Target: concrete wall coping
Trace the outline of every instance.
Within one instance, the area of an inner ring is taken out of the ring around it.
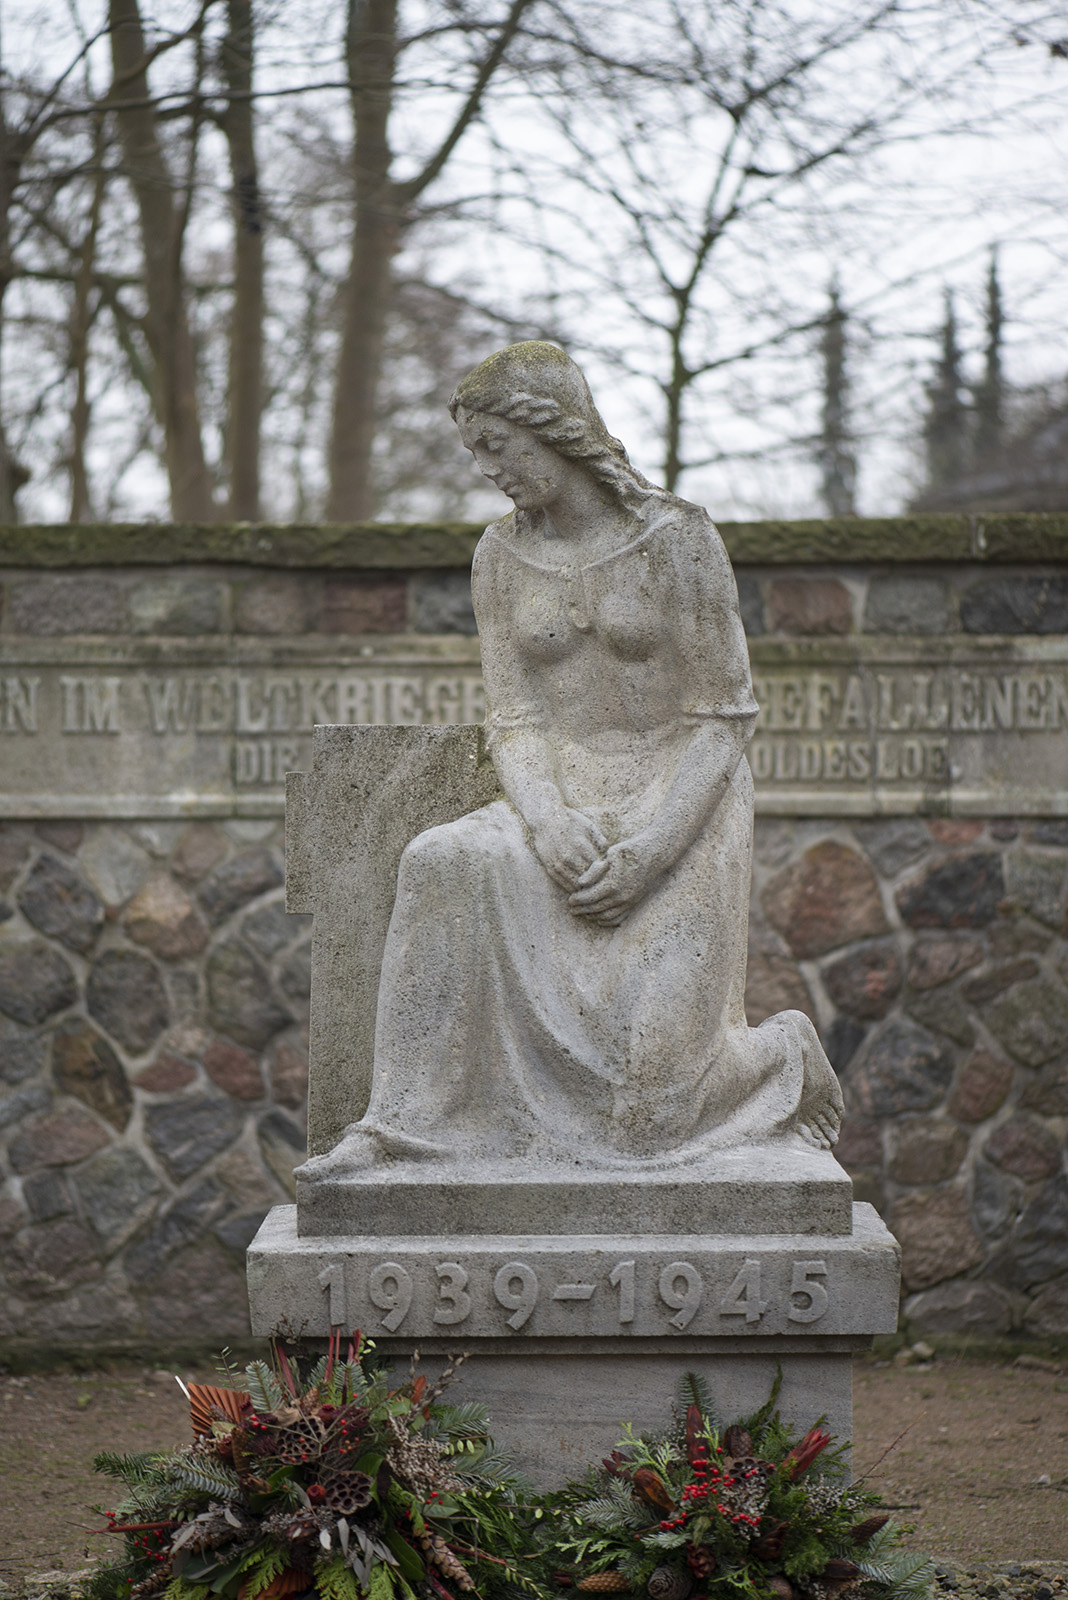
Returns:
[[[34,568],[207,564],[299,569],[414,569],[467,567],[483,524],[457,521],[436,523],[292,524],[259,523],[26,525],[0,527],[0,566]],[[718,525],[735,564],[771,565],[959,563],[1014,564],[1068,560],[1068,512],[989,515],[929,514],[892,517],[724,522]]]

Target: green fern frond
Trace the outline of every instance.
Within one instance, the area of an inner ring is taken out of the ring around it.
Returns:
[[[256,1600],[256,1596],[289,1565],[289,1554],[284,1550],[276,1546],[258,1546],[251,1553],[252,1559],[241,1569],[242,1589],[248,1596],[250,1600]]]
[[[205,1600],[210,1593],[210,1585],[190,1582],[179,1576],[172,1578],[163,1592],[162,1600]]]
[[[335,1554],[327,1560],[317,1565],[315,1571],[317,1593],[321,1600],[363,1600],[363,1593],[351,1569],[340,1554]]]

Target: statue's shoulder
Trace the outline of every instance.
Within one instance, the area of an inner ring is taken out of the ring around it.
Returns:
[[[514,533],[516,525],[516,516],[515,511],[491,523],[486,526],[475,547],[472,564],[472,571],[484,570],[496,563],[506,552],[509,539]]]
[[[656,528],[665,546],[671,550],[676,565],[681,567],[702,566],[717,572],[730,565],[722,538],[708,511],[702,506],[665,493],[661,503],[654,513]]]

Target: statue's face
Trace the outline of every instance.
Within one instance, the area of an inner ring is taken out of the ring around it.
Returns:
[[[529,428],[502,418],[459,408],[456,417],[457,426],[464,445],[471,452],[481,473],[510,497],[518,509],[539,509],[550,505],[559,497],[566,474],[565,462],[553,449],[541,441]]]

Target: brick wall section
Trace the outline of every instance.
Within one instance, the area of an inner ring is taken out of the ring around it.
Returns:
[[[0,1236],[4,1278],[0,1340],[107,1345],[121,1339],[222,1341],[247,1329],[242,1252],[267,1208],[286,1198],[303,1142],[310,921],[284,913],[282,822],[82,822],[0,823]],[[748,997],[752,1022],[790,1005],[813,1015],[844,1083],[848,1106],[840,1153],[862,1196],[877,1204],[904,1245],[905,1312],[916,1330],[1063,1336],[1068,1332],[1068,822],[1036,819],[763,820],[757,824]],[[167,637],[471,633],[468,530],[419,531],[408,544],[376,529],[363,568],[337,530],[275,530],[262,550],[254,530],[237,530],[210,551],[195,530],[132,530],[112,548],[113,529],[76,539],[66,530],[0,530],[0,640],[83,634]],[[743,614],[751,635],[1063,633],[1068,627],[1068,518],[1026,519],[983,540],[966,518],[896,522],[869,549],[848,524],[766,525],[732,534]]]

